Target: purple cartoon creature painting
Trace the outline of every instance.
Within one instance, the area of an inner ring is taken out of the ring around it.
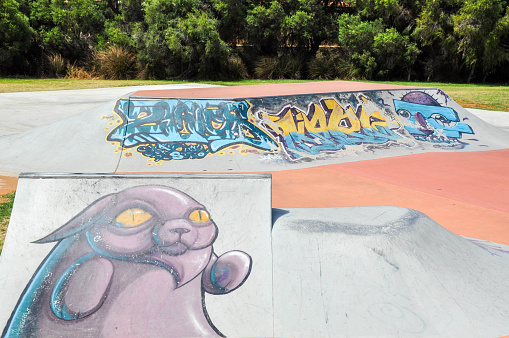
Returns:
[[[3,333],[3,337],[127,337],[131,336],[154,337],[205,337],[223,336],[214,326],[206,312],[204,294],[226,294],[240,287],[250,274],[252,261],[249,255],[241,251],[230,251],[217,258],[212,246],[218,234],[218,229],[205,207],[179,190],[161,186],[139,186],[105,196],[95,201],[61,227],[35,243],[58,242],[42,263],[22,294]]]

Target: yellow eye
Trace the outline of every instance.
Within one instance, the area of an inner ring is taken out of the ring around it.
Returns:
[[[206,210],[198,209],[196,210],[195,210],[189,215],[189,219],[197,223],[202,223],[206,222],[211,218]]]
[[[144,210],[136,208],[125,210],[125,211],[119,214],[116,218],[116,225],[119,227],[125,227],[129,228],[138,226],[148,220],[153,216]]]

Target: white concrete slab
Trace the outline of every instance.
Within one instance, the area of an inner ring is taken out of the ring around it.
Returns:
[[[194,222],[205,222],[204,217],[192,217],[194,206],[189,203],[189,212],[172,206],[192,198],[205,208],[218,229],[217,237],[213,243],[213,251],[219,256],[239,249],[251,257],[252,263],[249,276],[239,288],[223,295],[206,294],[204,301],[210,321],[219,331],[228,336],[273,336],[272,296],[271,227],[270,205],[271,201],[270,175],[51,175],[37,174],[20,176],[12,217],[0,261],[0,327],[4,327],[16,305],[20,296],[27,285],[36,285],[40,278],[34,275],[43,260],[54,263],[54,270],[67,261],[72,262],[82,256],[73,244],[60,250],[68,239],[76,238],[78,245],[85,239],[82,233],[103,227],[100,223],[125,207],[147,210],[153,215],[144,224],[157,224],[151,232],[159,245],[167,245],[168,238],[163,231],[170,222],[180,222],[180,227],[186,227],[184,220],[172,214],[183,212]],[[104,330],[112,327],[106,325],[108,314],[117,313],[119,318],[125,318],[124,313],[138,313],[131,321],[119,323],[115,336],[173,336],[195,336],[194,323],[200,323],[200,317],[188,296],[179,295],[176,303],[171,303],[163,297],[174,297],[165,288],[159,289],[160,279],[153,279],[150,275],[160,275],[164,269],[142,262],[150,262],[132,244],[139,243],[137,223],[128,223],[130,235],[124,238],[119,231],[124,231],[118,222],[125,223],[117,215],[117,223],[108,225],[108,232],[95,233],[90,241],[82,243],[92,250],[93,259],[108,260],[114,263],[113,280],[103,304],[93,313],[81,319],[59,319],[53,313],[51,326],[41,318],[51,313],[50,302],[41,302],[49,308],[39,308],[38,312],[20,316],[27,325],[18,327],[32,329],[43,336],[59,336],[52,328],[68,327],[73,336],[86,337],[98,337],[101,324]],[[203,268],[200,262],[209,256],[185,256],[208,249],[207,240],[202,239],[204,249],[195,248],[182,254],[167,257],[162,254],[160,259],[169,260],[181,283],[177,290],[183,290],[190,285],[201,284],[201,274],[187,283],[185,278],[192,278],[195,265]],[[42,239],[78,214],[78,222],[88,222],[86,227],[56,244],[52,242],[38,244],[34,241]],[[240,269],[233,259],[230,264],[217,267],[217,287],[219,288]],[[115,283],[127,283],[126,290],[136,284],[139,290],[131,290],[124,300],[128,300],[119,313],[108,299],[115,299],[114,304],[120,304],[121,295],[115,293]],[[168,200],[155,186],[171,187],[178,190],[176,199]],[[89,281],[79,290],[78,296],[90,293],[89,285],[93,285],[95,275],[82,273],[82,277]],[[142,186],[129,195],[113,195],[94,204],[99,199],[109,194],[115,194],[130,188]],[[147,323],[152,323],[140,333],[140,326],[130,327],[140,317]],[[52,285],[60,273],[50,272],[47,280]],[[117,234],[116,240],[104,246],[111,234]],[[232,279],[223,291],[228,292],[236,280]],[[14,331],[6,336],[28,336],[26,331],[18,335]],[[200,223],[198,229],[209,229],[209,223]],[[52,291],[42,286],[35,289],[43,293]],[[164,327],[168,330],[154,333],[154,327]],[[63,252],[59,261],[52,259],[59,251]],[[198,288],[197,300],[201,308],[201,292]],[[143,278],[153,281],[148,285],[140,282]],[[153,270],[144,274],[142,267],[148,267]],[[174,327],[185,327],[190,331],[179,331]],[[115,243],[129,244],[130,248],[119,246]],[[71,305],[67,305],[65,313],[71,313]],[[131,303],[140,298],[146,300],[139,303]],[[188,313],[189,321],[181,320]],[[87,259],[80,266],[88,266]],[[181,319],[174,319],[172,314]]]
[[[215,87],[212,85],[194,83],[178,84],[139,86],[116,87],[106,88],[27,92],[0,93],[0,119],[2,122],[0,125],[0,136],[10,135],[27,131],[34,128],[55,122],[62,119],[94,108],[132,92],[143,90],[175,89],[198,88]]]
[[[495,111],[485,110],[470,108],[465,108],[470,112],[484,121],[492,125],[505,130],[509,130],[509,112],[505,111]]]
[[[353,207],[345,208],[273,209],[274,299],[275,335],[297,337],[496,337],[509,333],[509,254],[503,250],[486,249],[446,230],[425,215],[413,210],[394,207]]]

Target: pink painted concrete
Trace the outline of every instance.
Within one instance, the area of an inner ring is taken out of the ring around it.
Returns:
[[[379,206],[400,206],[418,210],[426,214],[446,228],[460,235],[482,239],[509,245],[509,174],[509,149],[495,151],[452,153],[429,153],[339,164],[303,169],[273,172],[273,208],[308,207]]]
[[[223,87],[198,88],[184,89],[156,90],[143,90],[135,92],[132,96],[139,97],[158,97],[189,98],[217,98],[230,99],[292,95],[318,93],[345,92],[356,91],[381,90],[415,88],[406,86],[385,84],[344,81],[328,81],[326,82],[317,82],[295,83],[275,84]]]

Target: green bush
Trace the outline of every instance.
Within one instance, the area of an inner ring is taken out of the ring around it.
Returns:
[[[309,76],[311,79],[330,80],[338,78],[349,79],[354,77],[348,66],[348,62],[338,50],[338,48],[321,48],[314,58],[310,61],[308,66],[309,72]]]
[[[255,69],[255,74],[258,78],[265,79],[302,79],[305,69],[305,59],[301,56],[284,55],[280,57],[262,57],[258,62]]]
[[[231,55],[228,59],[227,64],[227,73],[225,77],[226,79],[237,80],[245,79],[249,78],[249,76],[247,68],[243,61],[240,57],[235,55]]]
[[[217,27],[217,23],[203,3],[197,0],[150,0],[144,4],[146,28],[140,25],[135,33],[135,44],[139,54],[139,58],[143,65],[147,76],[158,78],[200,78],[209,79],[219,78],[227,72],[227,61],[230,54],[230,49],[226,43],[221,40]]]

